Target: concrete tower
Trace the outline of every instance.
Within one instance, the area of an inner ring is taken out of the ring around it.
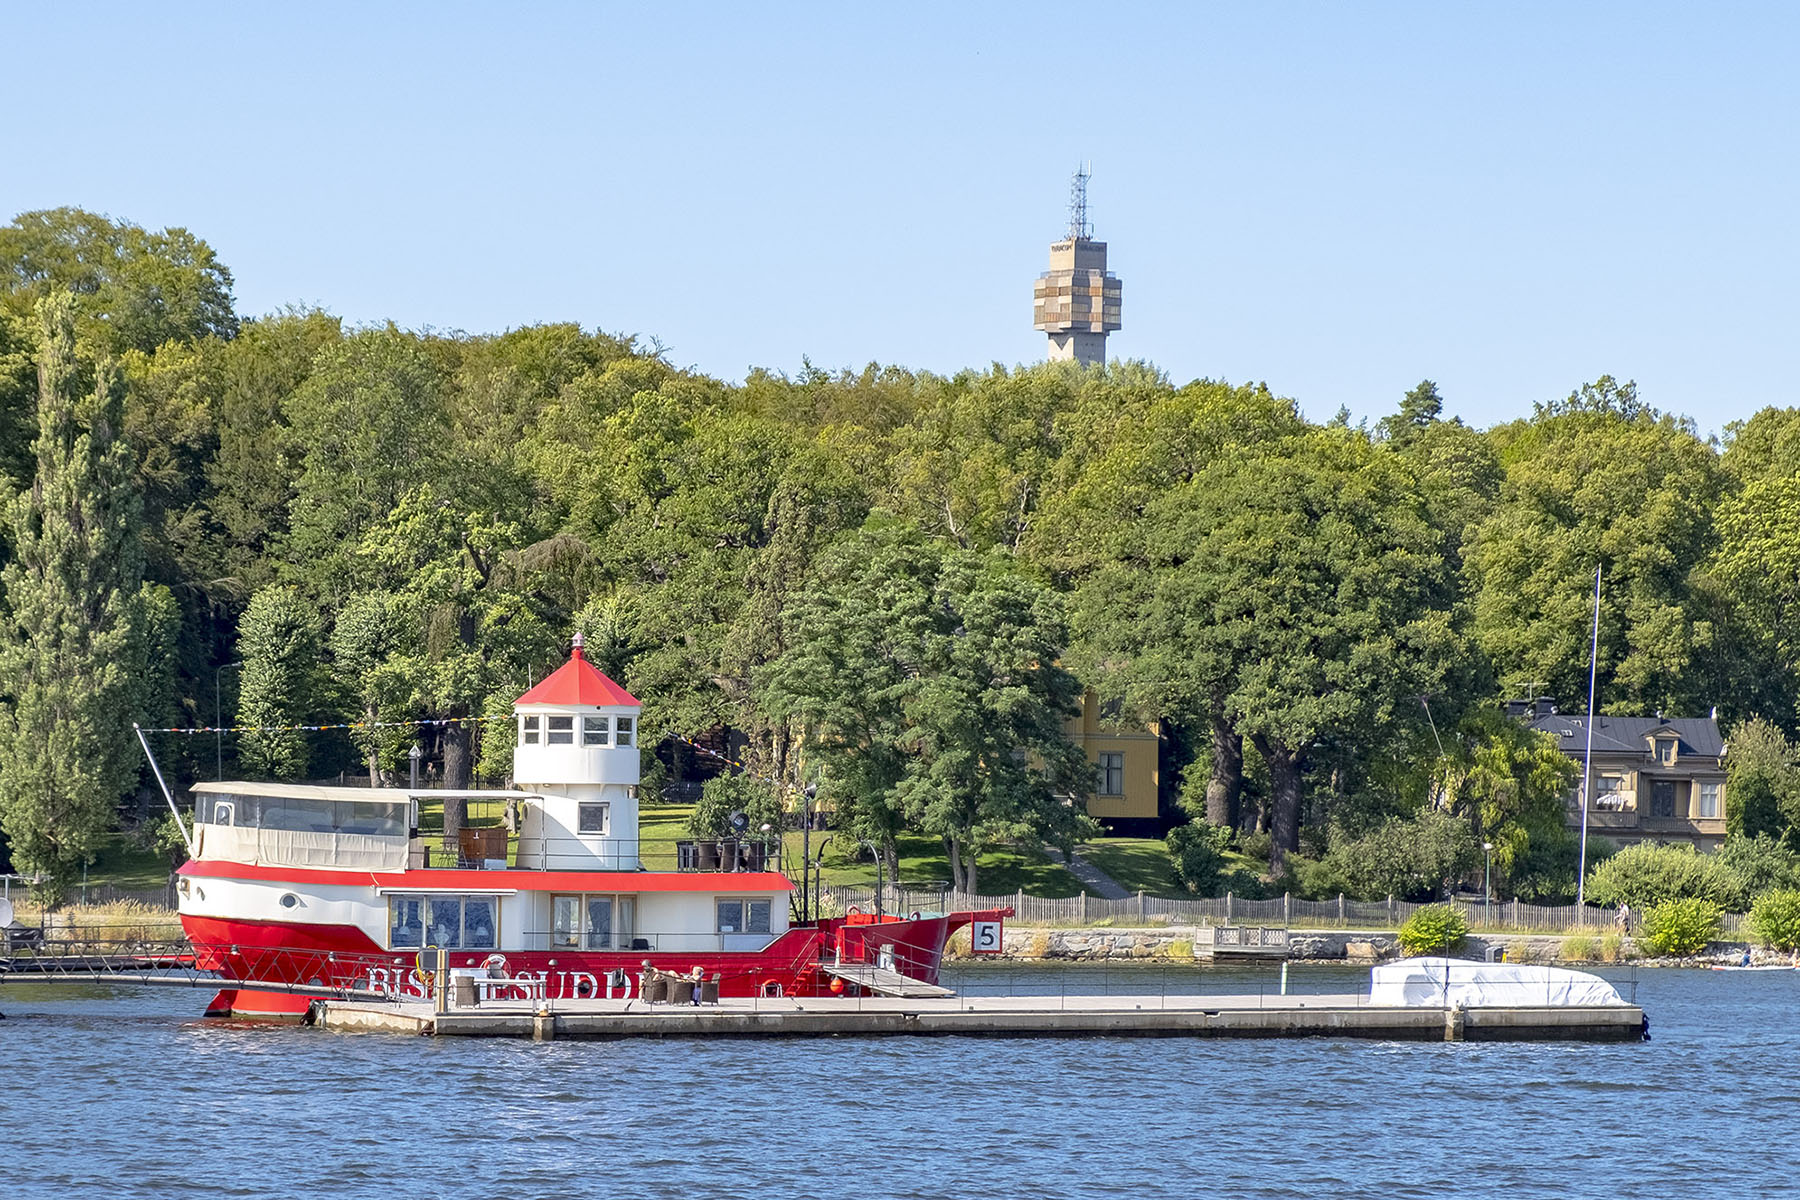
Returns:
[[[1065,238],[1050,245],[1049,270],[1038,277],[1034,289],[1034,327],[1048,334],[1050,361],[1074,360],[1084,365],[1106,361],[1106,334],[1121,328],[1121,282],[1106,270],[1107,243],[1094,240],[1087,216],[1086,186],[1090,174],[1083,168],[1074,175],[1071,187],[1069,228]]]

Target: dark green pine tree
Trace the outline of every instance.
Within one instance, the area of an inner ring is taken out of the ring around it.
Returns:
[[[14,554],[0,574],[7,605],[0,631],[0,816],[16,870],[41,875],[40,894],[53,903],[110,827],[119,798],[137,775],[131,728],[143,647],[136,630],[143,568],[139,500],[132,486],[132,457],[121,436],[124,394],[111,361],[95,364],[92,387],[85,386],[75,344],[75,307],[65,291],[48,296],[36,306],[41,328],[34,478],[30,487],[10,499],[3,511]]]

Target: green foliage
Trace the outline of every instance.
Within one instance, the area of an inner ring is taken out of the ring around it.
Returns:
[[[764,836],[779,838],[787,823],[783,798],[768,784],[742,772],[717,776],[706,781],[688,824],[688,832],[697,838],[727,838],[740,836],[740,832],[731,824],[730,817],[735,812],[741,812],[746,817],[741,836],[755,840]],[[765,836],[760,830],[767,824],[772,831]]]
[[[857,837],[887,841],[902,823],[944,839],[954,881],[961,890],[976,891],[977,856],[990,845],[1021,839],[1067,847],[1096,828],[1082,810],[1064,800],[1091,792],[1094,776],[1084,753],[1062,733],[1062,723],[1077,711],[1078,683],[1058,665],[1067,632],[1058,597],[1027,577],[1004,553],[957,550],[883,517],[833,547],[821,563],[819,582],[795,600],[784,633],[785,650],[762,675],[760,699],[769,713],[805,729],[811,753]]]
[[[1721,910],[1715,902],[1698,897],[1665,900],[1651,905],[1643,913],[1641,942],[1653,954],[1684,957],[1699,953],[1718,937],[1721,929]]]
[[[39,381],[34,485],[5,505],[5,525],[13,553],[0,574],[9,608],[0,635],[0,677],[5,680],[0,711],[0,818],[16,870],[43,875],[42,897],[54,903],[80,864],[92,859],[121,793],[137,774],[130,729],[147,643],[139,626],[148,604],[138,596],[142,570],[138,501],[130,486],[132,455],[121,434],[123,397],[112,363],[83,364],[76,357],[74,302],[60,291],[40,302]]]
[[[1752,933],[1760,943],[1773,949],[1789,951],[1800,950],[1800,889],[1790,887],[1765,892],[1757,898],[1749,913],[1748,922]]]
[[[1405,953],[1410,956],[1429,954],[1449,954],[1457,949],[1468,934],[1468,925],[1462,913],[1451,906],[1439,904],[1421,908],[1405,921],[1398,933],[1398,940]]]
[[[1172,829],[1167,836],[1166,843],[1176,878],[1188,891],[1205,897],[1221,894],[1221,879],[1227,872],[1227,855],[1232,839],[1231,831],[1202,821],[1192,821]]]
[[[1753,838],[1729,837],[1715,858],[1733,880],[1733,892],[1722,902],[1729,911],[1745,912],[1759,895],[1772,890],[1800,888],[1800,854],[1764,834]]]
[[[1733,837],[1752,838],[1762,836],[1791,840],[1800,829],[1800,772],[1795,771],[1796,748],[1778,726],[1759,717],[1738,723],[1729,732],[1730,753],[1726,756],[1726,825]]]
[[[1482,865],[1482,852],[1467,823],[1440,811],[1425,810],[1409,818],[1391,818],[1370,834],[1355,839],[1338,837],[1321,863],[1301,874],[1302,889],[1308,896],[1321,897],[1342,893],[1358,899],[1377,900],[1391,896],[1412,901],[1440,895],[1447,882],[1458,880]]]
[[[250,769],[274,778],[305,779],[313,740],[297,726],[315,721],[320,701],[319,653],[322,633],[315,607],[292,587],[272,586],[259,591],[251,601],[240,624],[238,651],[242,661],[238,724],[271,728],[240,735],[240,760]]]
[[[1585,891],[1587,902],[1608,906],[1623,904],[1642,910],[1660,903],[1681,899],[1702,899],[1716,906],[1729,905],[1738,895],[1739,883],[1718,856],[1700,854],[1689,844],[1663,845],[1643,841],[1625,848],[1590,870]]]

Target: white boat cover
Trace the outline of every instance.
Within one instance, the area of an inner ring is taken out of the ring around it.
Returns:
[[[1478,962],[1440,957],[1418,957],[1372,967],[1370,1004],[1385,1006],[1471,1007],[1488,1006],[1512,1007],[1621,1005],[1625,1003],[1612,985],[1594,974],[1562,968],[1524,964]]]

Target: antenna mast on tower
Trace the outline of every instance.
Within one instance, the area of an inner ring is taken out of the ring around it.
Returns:
[[[1087,184],[1091,174],[1087,164],[1080,165],[1071,180],[1069,207],[1069,222],[1068,239],[1083,239],[1092,237],[1092,228],[1087,217]]]

